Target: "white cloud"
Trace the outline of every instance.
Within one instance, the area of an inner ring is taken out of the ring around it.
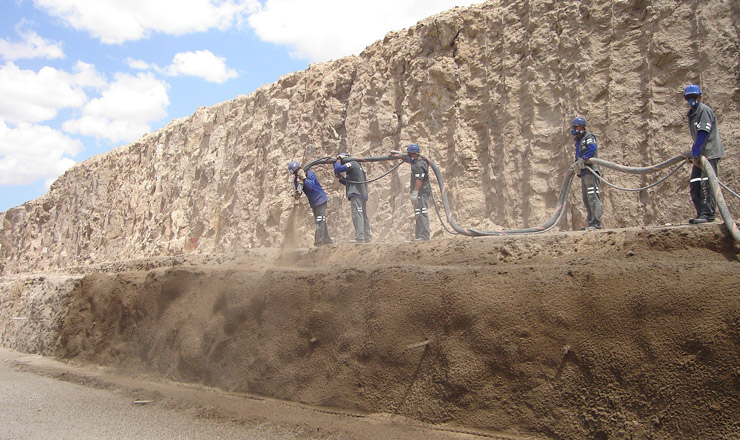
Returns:
[[[106,86],[100,97],[92,100],[83,107],[81,117],[74,120],[67,121],[61,126],[65,131],[109,140],[113,142],[122,142],[133,141],[151,130],[149,123],[162,118],[166,115],[166,108],[169,104],[169,99],[167,94],[168,84],[155,78],[152,73],[140,73],[135,76],[120,73],[115,75],[114,81]]]
[[[205,31],[212,28],[225,29],[240,21],[243,15],[259,8],[258,0],[131,0],[127,1],[115,0],[34,0],[35,5],[53,15],[66,21],[75,29],[88,32],[105,43],[114,44],[145,38],[151,31],[174,35]]]
[[[106,79],[99,73],[97,71],[94,65],[80,61],[78,61],[74,68],[75,73],[72,75],[70,80],[72,85],[75,86],[86,88],[102,89],[106,84]]]
[[[347,0],[266,0],[260,10],[249,17],[248,22],[262,40],[288,46],[293,56],[313,61],[325,61],[360,52],[368,45],[381,38],[390,30],[399,30],[412,26],[422,19],[457,6],[468,6],[483,0],[372,0],[347,2]]]
[[[79,152],[82,146],[80,141],[71,138],[49,127],[25,123],[13,127],[0,120],[0,185],[24,185],[40,179],[46,180],[48,186],[50,182],[76,163],[73,159],[64,156],[74,156]]]
[[[13,62],[7,62],[0,70],[0,117],[6,121],[15,123],[22,122],[38,122],[53,119],[60,108],[79,107],[84,104],[86,97],[83,87],[96,83],[100,79],[89,64],[78,63],[78,71],[77,75],[49,67],[43,67],[37,72],[19,69]]]
[[[133,69],[138,70],[148,70],[157,67],[143,60],[136,59],[128,57],[125,61],[128,66]]]
[[[174,56],[172,64],[166,69],[166,73],[173,76],[184,75],[196,76],[215,83],[222,83],[237,76],[236,70],[227,68],[224,58],[216,56],[208,50],[178,53]]]
[[[6,39],[0,38],[0,56],[4,59],[8,60],[42,58],[51,59],[65,58],[61,43],[52,41],[39,36],[35,31],[22,29],[26,23],[22,22],[16,27],[16,31],[21,38],[20,42],[12,42]]]

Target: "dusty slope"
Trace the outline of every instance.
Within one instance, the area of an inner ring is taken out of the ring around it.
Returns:
[[[142,257],[180,254],[192,238],[199,252],[236,252],[246,248],[279,246],[291,202],[284,168],[290,159],[309,160],[346,151],[358,156],[376,156],[416,141],[438,162],[447,182],[452,206],[460,225],[480,229],[518,228],[540,225],[553,211],[563,174],[573,160],[569,123],[577,113],[584,115],[598,138],[601,158],[628,165],[647,167],[687,150],[690,143],[681,92],[687,82],[700,82],[707,102],[715,110],[728,155],[720,164],[721,176],[732,188],[740,189],[740,5],[739,1],[601,0],[496,0],[430,17],[408,29],[391,33],[356,56],[310,66],[251,93],[209,108],[202,108],[131,144],[76,165],[55,182],[47,196],[0,214],[0,271],[7,274]],[[692,213],[685,187],[687,170],[655,189],[634,195],[605,189],[604,222],[609,228],[684,222]],[[389,242],[409,237],[408,166],[371,187],[369,209],[377,238]],[[316,169],[330,196],[328,211],[331,233],[340,240],[349,238],[351,226],[343,191],[326,168]],[[579,229],[584,223],[578,190],[574,192],[561,228]],[[608,173],[608,177],[621,186],[636,187],[653,182],[655,177]],[[308,245],[312,226],[306,209],[299,223],[303,245]],[[380,175],[388,165],[368,166],[371,178]]]
[[[239,255],[205,255],[83,269],[64,283],[57,274],[43,279],[24,276],[2,277],[3,297],[14,291],[16,296],[2,302],[2,344],[76,360],[120,366],[132,372],[143,371],[235,391],[257,393],[290,400],[353,410],[399,414],[420,420],[553,438],[606,439],[737,438],[740,428],[740,275],[737,245],[723,233],[721,224],[701,227],[614,230],[595,233],[553,233],[539,236],[441,240],[419,244],[336,246],[283,254],[269,250]],[[408,347],[429,340],[427,346]],[[9,320],[10,315],[29,320]]]

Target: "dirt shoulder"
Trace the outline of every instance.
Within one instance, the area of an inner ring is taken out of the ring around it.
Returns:
[[[62,274],[2,277],[0,287],[6,300],[0,306],[2,341],[6,346],[84,363],[110,366],[131,375],[142,375],[218,389],[225,393],[294,402],[343,414],[381,414],[366,419],[400,418],[434,426],[454,426],[488,435],[521,435],[539,438],[731,438],[738,433],[740,416],[740,276],[737,245],[718,224],[695,227],[642,228],[472,239],[459,237],[422,243],[337,245],[314,249],[262,250],[240,255],[188,255],[168,260],[124,262]]]

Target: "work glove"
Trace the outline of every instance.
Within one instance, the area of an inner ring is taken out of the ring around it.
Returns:
[[[418,200],[418,191],[412,191],[410,195],[410,199],[412,203],[416,203]]]
[[[302,193],[300,191],[296,190],[295,192],[294,190],[293,196],[295,199],[299,199],[301,197]]]
[[[582,170],[586,167],[585,160],[584,158],[579,158],[576,162],[577,167],[581,170]]]
[[[701,160],[700,157],[693,157],[692,160],[692,164],[693,166],[698,168],[702,168],[701,164]]]
[[[305,181],[307,177],[305,172],[301,167],[296,173],[298,180],[301,182]]]
[[[396,150],[391,150],[389,153],[390,156],[400,155],[401,154],[400,151]]]

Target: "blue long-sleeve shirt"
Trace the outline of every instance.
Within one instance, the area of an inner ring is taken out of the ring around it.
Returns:
[[[582,158],[586,160],[593,158],[598,157],[597,153],[598,149],[595,135],[588,131],[586,131],[584,135],[579,139],[575,141],[575,157],[576,161]],[[592,164],[588,164],[586,165],[596,172],[600,172],[598,165]],[[586,171],[584,170],[578,173],[578,176],[582,176]]]
[[[313,208],[327,202],[328,198],[326,194],[313,171],[308,171],[306,174],[306,178],[303,184],[303,191],[308,199],[311,207]],[[297,191],[298,186],[297,175],[294,179],[294,186]]]

